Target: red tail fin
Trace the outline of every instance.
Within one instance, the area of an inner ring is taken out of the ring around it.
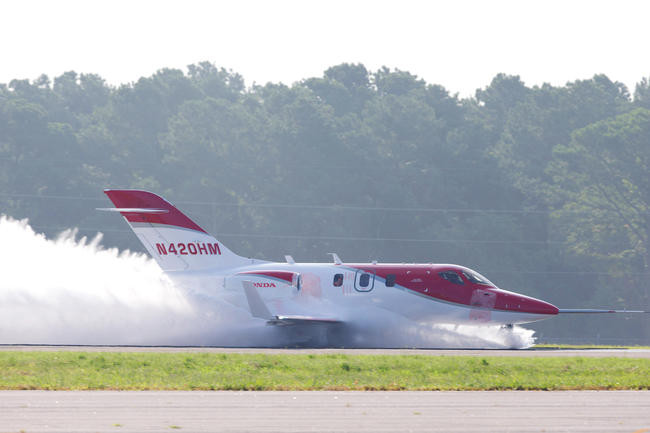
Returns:
[[[109,190],[104,191],[116,207],[107,210],[119,212],[125,219],[153,258],[157,260],[162,269],[166,271],[191,270],[201,270],[213,268],[226,268],[242,266],[250,263],[250,260],[236,255],[162,197],[147,191],[135,190]]]

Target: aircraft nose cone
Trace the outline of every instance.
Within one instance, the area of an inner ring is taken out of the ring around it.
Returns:
[[[545,301],[524,295],[507,291],[501,290],[497,302],[497,307],[509,311],[540,315],[557,315],[559,310],[553,305]]]
[[[520,303],[517,305],[520,305],[519,309],[524,312],[536,314],[557,315],[559,311],[557,307],[547,302],[538,299],[525,296],[521,296]]]

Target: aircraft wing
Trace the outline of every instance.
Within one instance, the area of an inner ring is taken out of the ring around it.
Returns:
[[[251,281],[245,280],[242,283],[251,313],[255,317],[267,320],[267,324],[280,326],[303,325],[330,325],[343,323],[344,322],[336,318],[315,317],[300,315],[272,315]]]
[[[275,316],[275,319],[267,321],[268,324],[284,326],[289,325],[329,325],[342,324],[343,321],[333,318],[314,317],[308,316],[304,316],[300,315],[292,316],[280,315],[282,316]]]

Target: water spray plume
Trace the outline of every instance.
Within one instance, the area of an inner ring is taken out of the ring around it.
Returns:
[[[265,325],[263,320],[252,318],[245,306],[243,294],[234,300],[232,292],[199,293],[174,285],[153,260],[142,254],[101,247],[101,233],[91,239],[79,237],[76,230],[66,230],[54,239],[49,239],[33,230],[26,221],[0,216],[0,267],[0,344],[148,345],[275,346],[283,347],[292,344],[289,333]],[[383,310],[369,309],[363,312],[349,312],[348,317],[364,313],[364,327],[358,326],[352,321],[347,334],[338,337],[338,343],[347,347],[479,347],[483,348],[528,347],[534,343],[533,332],[519,327],[508,333],[494,327],[451,326],[415,324]]]

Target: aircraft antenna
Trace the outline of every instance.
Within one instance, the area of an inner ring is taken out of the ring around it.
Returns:
[[[342,263],[341,259],[339,257],[336,253],[327,253],[332,256],[333,260],[336,265],[341,265]]]

